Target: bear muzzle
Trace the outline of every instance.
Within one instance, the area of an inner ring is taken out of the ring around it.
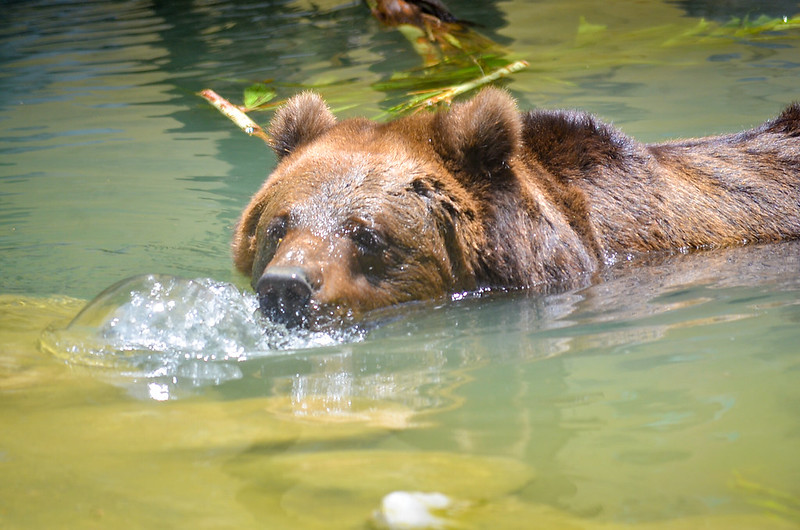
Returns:
[[[291,328],[301,326],[308,320],[310,304],[313,288],[304,270],[298,267],[276,267],[268,267],[256,284],[256,291],[262,313],[273,321]]]

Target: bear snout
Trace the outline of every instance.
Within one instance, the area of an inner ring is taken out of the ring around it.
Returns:
[[[269,267],[257,282],[256,291],[262,313],[273,321],[289,327],[298,327],[307,321],[309,305],[312,294],[312,287],[304,270],[298,267]]]

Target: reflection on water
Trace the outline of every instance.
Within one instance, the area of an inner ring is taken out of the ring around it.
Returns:
[[[514,515],[534,517],[552,527],[615,528],[632,522],[643,528],[790,528],[796,525],[796,342],[800,323],[800,242],[651,258],[650,262],[611,270],[600,283],[556,294],[504,293],[438,305],[410,305],[355,342],[266,353],[238,330],[229,336],[239,353],[236,376],[210,381],[201,367],[214,367],[219,359],[192,357],[197,372],[177,371],[161,395],[151,380],[120,371],[109,378],[108,366],[87,366],[79,355],[62,371],[45,356],[31,354],[35,346],[35,325],[23,333],[25,355],[9,357],[0,378],[0,390],[13,407],[4,406],[5,421],[16,438],[0,437],[0,445],[14,464],[6,468],[30,488],[50,490],[34,477],[22,478],[31,465],[64,473],[57,462],[101,461],[73,473],[67,484],[87,492],[96,487],[94,475],[114,468],[119,487],[151,489],[155,476],[137,474],[143,458],[182,475],[202,461],[204,484],[231,484],[235,499],[220,496],[213,503],[233,520],[251,526],[352,527],[373,518],[390,492],[442,493],[453,504],[434,513],[455,524],[516,528]],[[228,296],[248,301],[219,320],[235,315],[248,321],[256,304],[231,287],[207,281],[139,278],[108,291],[64,328],[78,306],[8,301],[4,312],[13,319],[59,318],[62,331],[77,322],[110,323],[145,284],[153,297],[147,303],[169,305],[171,295],[183,311],[166,320],[159,311],[137,314],[174,330]],[[190,515],[175,505],[136,495],[161,520],[197,521],[209,506]],[[60,447],[47,444],[48,433],[59,432]],[[206,333],[204,328],[185,327],[179,334]],[[107,506],[111,497],[98,494],[95,506]],[[103,380],[125,389],[121,395],[104,386]],[[183,492],[205,499],[203,488]],[[114,355],[129,355],[118,341]],[[52,459],[32,461],[35,455],[52,454]],[[157,403],[167,397],[192,398]]]
[[[302,528],[323,528],[333,520],[341,528],[360,527],[379,505],[382,496],[378,492],[391,492],[401,490],[448,491],[454,501],[463,505],[453,510],[456,514],[471,505],[493,501],[521,488],[533,478],[533,472],[521,462],[506,458],[395,450],[376,450],[367,452],[353,451],[336,451],[280,455],[267,460],[257,453],[244,453],[232,461],[229,471],[240,476],[250,485],[242,491],[242,500],[264,521],[278,525],[292,522]],[[269,493],[274,483],[289,485],[288,490],[281,495],[279,506],[272,504]],[[272,484],[252,480],[253,476],[271,477]]]

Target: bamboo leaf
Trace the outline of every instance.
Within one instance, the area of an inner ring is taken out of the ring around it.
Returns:
[[[270,87],[262,83],[258,83],[250,86],[244,90],[243,105],[246,110],[250,110],[255,109],[264,105],[273,99],[276,95],[276,91]]]

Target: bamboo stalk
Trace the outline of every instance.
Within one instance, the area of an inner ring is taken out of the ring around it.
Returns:
[[[490,83],[500,78],[514,73],[528,67],[529,63],[523,60],[518,60],[476,79],[448,88],[441,93],[428,99],[426,105],[434,105],[444,101],[449,103],[457,96],[470,91],[476,88]]]
[[[492,71],[487,74],[460,84],[444,88],[439,88],[408,93],[409,100],[404,103],[395,106],[387,110],[388,115],[397,115],[410,112],[418,112],[425,108],[429,108],[444,102],[449,103],[457,96],[470,91],[528,67],[529,63],[523,60],[518,60]]]

